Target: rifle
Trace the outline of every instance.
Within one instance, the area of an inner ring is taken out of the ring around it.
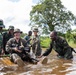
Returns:
[[[34,61],[38,62],[40,61],[36,59],[31,57],[31,55],[27,52],[26,51],[26,55],[28,55],[31,60],[36,60]]]
[[[31,39],[27,40],[25,44],[26,44],[26,47],[24,47],[23,43],[21,42],[21,46],[18,47],[18,46],[16,46],[19,50],[22,50],[22,52],[24,52],[24,50],[28,51],[29,50],[29,46],[27,46],[27,44]],[[26,49],[25,49],[26,48]]]
[[[29,38],[26,42],[26,44],[30,41],[32,40],[30,39]]]
[[[31,60],[36,60],[34,61],[38,62],[40,61],[34,58],[33,57],[32,59],[30,54],[22,44],[20,44],[22,45],[18,48],[23,51],[21,52],[28,56]]]

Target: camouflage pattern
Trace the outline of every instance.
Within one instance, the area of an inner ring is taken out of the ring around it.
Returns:
[[[4,28],[5,26],[2,19],[0,19],[0,27]]]
[[[16,32],[21,33],[23,32],[19,30],[21,29],[18,29],[18,28],[14,30],[14,33],[18,33]]]
[[[34,28],[33,32],[38,32],[38,28]]]
[[[9,52],[14,53],[18,53],[19,54],[18,52],[14,52],[16,51],[12,49],[16,47],[19,49],[21,46],[26,47],[26,41],[25,40],[20,38],[19,41],[20,42],[16,42],[15,38],[11,38],[11,40],[10,38],[6,45],[6,50]],[[21,48],[21,50],[22,50],[22,49]]]
[[[41,48],[40,43],[40,39],[38,35],[36,36],[33,35],[32,40],[32,50],[33,52],[36,56],[40,56],[42,51]]]
[[[2,53],[3,45],[3,40],[2,29],[0,29],[0,55]],[[0,26],[1,28],[5,27],[5,26],[2,19],[0,19]]]
[[[19,41],[20,42],[16,42],[15,38],[12,38],[7,42],[6,46],[6,50],[12,55],[13,54],[17,54],[21,59],[25,61],[29,61],[32,62],[32,60],[30,56],[26,50],[26,41],[24,39],[20,38]],[[17,50],[21,50],[23,52],[18,52],[14,50],[15,47],[19,49]],[[15,60],[14,58],[13,62]]]
[[[5,54],[9,54],[8,53],[5,48],[6,44],[9,39],[14,37],[11,33],[7,32],[4,32],[3,35],[3,48],[5,52]]]
[[[48,55],[52,50],[52,48],[58,53],[58,57],[63,57],[61,58],[69,59],[73,58],[71,47],[70,47],[65,39],[61,37],[57,37],[57,39],[56,40],[51,42],[50,45],[49,49],[47,49],[47,51],[42,55],[44,56]]]
[[[16,53],[12,53],[14,54],[11,54],[11,61],[18,64],[18,66],[23,67],[21,66],[25,66],[25,65],[22,59],[21,60],[21,56],[20,58]]]
[[[13,29],[14,31],[14,26],[9,26],[9,30]]]
[[[1,54],[3,46],[3,37],[1,32],[0,34],[0,54]]]

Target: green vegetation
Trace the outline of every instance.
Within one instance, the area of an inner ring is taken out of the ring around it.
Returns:
[[[24,37],[24,36],[28,35],[26,33],[22,33],[21,36],[23,39]]]
[[[48,48],[50,44],[50,40],[51,41],[49,37],[41,37],[41,44],[42,48]],[[73,40],[69,41],[68,43],[71,47],[76,48],[76,42],[75,44]]]
[[[41,37],[41,45],[44,49],[45,48],[49,47],[50,43],[50,38],[48,37]]]
[[[72,40],[71,42],[68,42],[71,47],[76,48],[76,42],[75,44]]]
[[[76,48],[76,29],[71,31],[69,30],[70,31],[66,32],[66,34],[63,34],[59,32],[58,35],[64,37],[67,41],[70,46],[74,48]],[[40,37],[41,43],[42,48],[48,48],[50,44],[51,41],[49,37],[45,36],[42,36]],[[28,34],[24,33],[20,36],[23,38],[24,38],[25,34],[26,35]]]
[[[33,6],[31,11],[30,14],[30,19],[31,23],[30,24],[32,27],[36,25],[38,25],[38,27],[42,29],[44,34],[48,34],[46,33],[53,30],[58,30],[56,31],[60,30],[60,32],[64,32],[69,30],[70,28],[71,30],[71,25],[74,25],[73,20],[74,22],[75,18],[74,14],[72,14],[72,12],[67,10],[62,3],[61,0],[40,0],[40,1],[37,5]]]

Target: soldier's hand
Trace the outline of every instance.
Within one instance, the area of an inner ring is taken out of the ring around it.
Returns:
[[[15,50],[13,51],[18,51],[18,48],[16,47],[12,48]]]
[[[40,55],[40,56],[37,57],[40,58],[44,55]]]
[[[13,49],[17,52],[21,53],[23,51],[20,50],[16,47]]]
[[[27,45],[30,47],[32,47],[32,45]]]
[[[21,50],[17,50],[17,52],[21,53],[22,51]]]
[[[5,53],[3,49],[2,50],[1,54],[4,55]]]

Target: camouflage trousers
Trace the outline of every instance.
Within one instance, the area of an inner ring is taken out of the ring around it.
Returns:
[[[57,56],[60,58],[68,59],[72,59],[73,57],[72,50],[70,48],[69,50],[65,50],[64,53],[64,55],[58,54]]]
[[[20,59],[22,58],[15,53],[13,53],[12,55],[11,53],[10,60],[15,63],[16,59],[20,58]]]
[[[24,61],[26,61],[31,63],[35,63],[39,62],[35,59],[31,58],[31,56],[29,55],[23,56],[25,57],[20,57],[18,54],[14,53],[12,55],[11,53],[10,59],[11,57],[11,61],[15,63],[16,59],[20,59]]]
[[[40,44],[33,44],[32,46],[32,50],[33,52],[36,56],[40,56],[42,51]]]

